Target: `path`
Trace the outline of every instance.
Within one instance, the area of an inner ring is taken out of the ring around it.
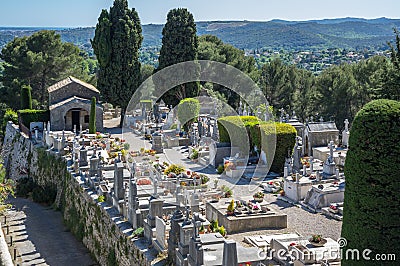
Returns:
[[[5,225],[3,216],[1,220],[5,233],[7,224],[9,227],[9,233],[6,237],[8,243],[10,243],[10,236],[13,236],[13,245],[17,250],[18,255],[17,262],[20,265],[49,265],[53,266],[62,265],[73,265],[80,266],[97,265],[91,257],[89,252],[67,229],[63,224],[61,212],[58,212],[49,207],[44,207],[27,199],[21,198],[13,198],[8,201],[15,207],[7,213],[7,222]],[[13,256],[13,246],[10,250]]]

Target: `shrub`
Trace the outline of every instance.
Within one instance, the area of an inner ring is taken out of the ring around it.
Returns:
[[[189,130],[189,126],[192,122],[196,120],[199,114],[200,110],[200,104],[198,100],[193,98],[186,98],[182,100],[181,100],[178,106],[177,113],[178,118],[180,123],[182,124],[185,131],[188,132]]]
[[[33,122],[48,122],[50,119],[50,112],[47,110],[38,110],[26,109],[24,110],[20,110],[18,111],[18,115],[20,118],[22,123],[28,128],[30,127],[30,123]]]
[[[32,104],[31,87],[28,85],[25,85],[21,86],[21,104],[20,109],[32,109]]]
[[[169,166],[164,170],[164,174],[167,175],[170,173],[173,173],[177,175],[183,172],[184,172],[185,169],[182,167],[175,164],[173,164]]]
[[[142,227],[140,227],[136,229],[133,233],[134,236],[141,237],[144,235],[144,228]]]
[[[217,168],[217,172],[218,174],[222,174],[224,171],[224,165],[219,165]]]
[[[100,195],[98,198],[98,202],[101,202],[99,203],[104,202],[105,202],[105,196],[104,195]]]
[[[259,125],[254,125],[252,130],[256,132],[253,132],[253,141],[256,146],[264,151],[267,156],[267,162],[272,162],[270,169],[270,171],[278,173],[282,172],[284,168],[285,159],[287,156],[288,152],[292,153],[295,144],[296,138],[297,133],[295,128],[291,125],[286,123],[276,123],[266,122]],[[272,161],[270,149],[272,151],[275,145],[275,153]],[[263,140],[262,146],[261,144],[261,140]],[[256,133],[257,131],[261,133]]]
[[[191,156],[191,159],[196,160],[194,159],[198,159],[199,155],[199,151],[197,149],[193,149]]]
[[[91,134],[95,134],[96,132],[96,98],[94,97],[92,97],[91,102],[90,114],[89,119],[89,133]]]
[[[247,151],[255,146],[260,150],[263,149],[267,156],[267,160],[271,165],[270,171],[280,173],[283,171],[285,159],[288,153],[292,151],[295,144],[296,134],[296,129],[292,126],[286,123],[262,122],[257,118],[253,116],[229,116],[218,119],[218,126],[221,142],[231,142],[231,138],[236,144],[232,143],[233,146],[238,146],[241,151]],[[272,155],[270,151],[274,149],[275,143],[276,143],[274,158],[268,157]],[[249,143],[243,140],[244,137],[248,137]],[[250,147],[246,147],[245,145],[250,145]],[[228,131],[232,134],[229,136]],[[260,143],[262,139],[264,143]]]
[[[5,128],[7,124],[8,121],[12,121],[14,124],[18,124],[18,114],[14,111],[11,109],[6,109],[3,119],[3,128]]]
[[[201,182],[201,184],[205,184],[209,182],[210,178],[208,176],[204,174],[200,174]]]
[[[396,254],[400,256],[400,208],[400,184],[398,174],[400,170],[399,160],[400,156],[400,102],[389,100],[376,100],[365,105],[357,114],[353,122],[350,133],[349,148],[346,159],[345,169],[346,183],[342,235],[347,241],[346,250],[353,249],[363,250],[368,248],[374,252],[368,256],[373,258],[375,254]],[[377,265],[375,261],[356,260],[348,261],[344,260],[342,265]]]

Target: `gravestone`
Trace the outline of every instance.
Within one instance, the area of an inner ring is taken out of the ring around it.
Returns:
[[[119,211],[121,214],[123,211],[123,206],[124,202],[125,190],[123,184],[123,171],[124,167],[122,162],[120,162],[114,164],[114,184],[113,203],[114,207],[116,207]]]
[[[90,159],[89,176],[95,176],[93,175],[98,174],[98,171],[99,159],[96,155],[96,149],[95,151],[94,149],[93,154]]]
[[[167,247],[166,242],[166,224],[163,219],[159,218],[160,217],[155,217],[155,221],[156,235],[155,245],[154,245],[159,252],[161,252],[165,251]]]
[[[223,266],[238,265],[237,249],[236,242],[233,240],[227,240],[224,242],[223,257]]]
[[[128,207],[128,218],[129,222],[133,225],[135,223],[136,217],[136,210],[137,210],[139,206],[137,204],[137,185],[135,180],[133,179],[132,178],[129,182],[129,188]]]
[[[178,246],[178,242],[180,238],[180,225],[178,225],[184,221],[184,217],[180,206],[179,198],[178,194],[180,193],[180,186],[178,181],[175,193],[176,200],[175,205],[176,203],[176,208],[171,219],[171,229],[169,233],[168,244],[168,257],[171,262],[172,262],[172,266],[176,264],[176,249]]]
[[[79,151],[79,165],[80,167],[85,166],[89,165],[88,164],[87,157],[87,150],[85,146],[83,145],[82,145]]]
[[[162,139],[162,135],[159,133],[157,132],[152,135],[152,149],[156,151],[156,153],[163,153]]]
[[[332,141],[330,141],[329,146],[330,152],[329,156],[325,162],[323,166],[323,175],[327,176],[331,176],[335,174],[335,164],[333,156],[334,142]]]

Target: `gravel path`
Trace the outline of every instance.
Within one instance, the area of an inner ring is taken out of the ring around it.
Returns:
[[[96,265],[86,248],[68,231],[62,222],[62,215],[49,207],[44,207],[27,199],[19,198],[12,198],[8,201],[16,207],[7,213],[7,224],[10,232],[6,237],[7,241],[13,235],[13,244],[18,252],[17,263],[20,265],[77,265],[81,266],[92,265]],[[13,252],[13,246],[9,249]]]

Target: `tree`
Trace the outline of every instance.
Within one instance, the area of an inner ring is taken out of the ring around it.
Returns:
[[[32,102],[31,91],[31,87],[28,85],[24,85],[22,86],[21,87],[21,105],[20,109],[32,109]]]
[[[190,127],[190,124],[196,120],[199,114],[200,110],[200,105],[199,100],[192,98],[186,98],[182,100],[181,100],[178,106],[178,108],[177,115],[180,123],[182,124],[185,131],[188,132]]]
[[[400,38],[398,30],[394,28],[394,31],[396,36],[395,47],[389,42],[388,44],[391,50],[391,64],[385,69],[384,82],[381,92],[381,97],[384,98],[391,99],[399,101],[400,99]]]
[[[192,61],[197,59],[198,43],[198,39],[196,33],[196,25],[192,14],[185,8],[171,9],[167,16],[167,21],[162,32],[162,45],[159,58],[159,65],[156,71],[159,71],[164,68],[175,64],[187,61]],[[163,95],[164,102],[169,105],[177,105],[180,100],[191,97],[196,97],[199,92],[199,86],[198,82],[192,82],[190,83],[186,83],[171,89]],[[185,73],[177,73],[183,75]]]
[[[89,134],[95,134],[96,132],[96,98],[94,97],[92,97],[91,102],[90,114],[89,121]]]
[[[400,255],[400,211],[399,207],[400,201],[400,181],[396,173],[400,173],[400,165],[398,161],[400,154],[400,102],[391,100],[382,99],[373,101],[365,105],[357,114],[353,122],[350,134],[349,149],[347,154],[345,168],[346,184],[342,232],[341,236],[347,240],[346,250],[355,249],[361,252],[367,248],[373,251],[367,255],[372,258],[377,254],[393,254]],[[344,260],[342,265],[376,265],[376,261],[370,260]]]
[[[135,9],[128,9],[128,0],[115,0],[109,12],[106,10],[102,10],[97,22],[94,39],[90,41],[99,63],[99,69],[97,86],[101,93],[104,100],[116,106],[121,106],[121,114],[120,127],[122,127],[125,111],[131,97],[139,86],[141,81],[141,66],[139,60],[139,49],[143,40],[141,24],[138,14]]]
[[[60,36],[53,31],[44,30],[35,33],[30,36],[16,38],[5,46],[2,50],[0,57],[4,60],[4,68],[2,80],[4,87],[0,93],[4,101],[11,107],[17,109],[19,101],[15,101],[15,95],[19,96],[20,90],[20,84],[26,84],[31,86],[33,98],[39,101],[44,106],[46,106],[48,99],[47,87],[70,75],[75,76],[87,81],[87,75],[83,68],[83,64],[84,60],[78,47],[70,43],[63,43]]]

